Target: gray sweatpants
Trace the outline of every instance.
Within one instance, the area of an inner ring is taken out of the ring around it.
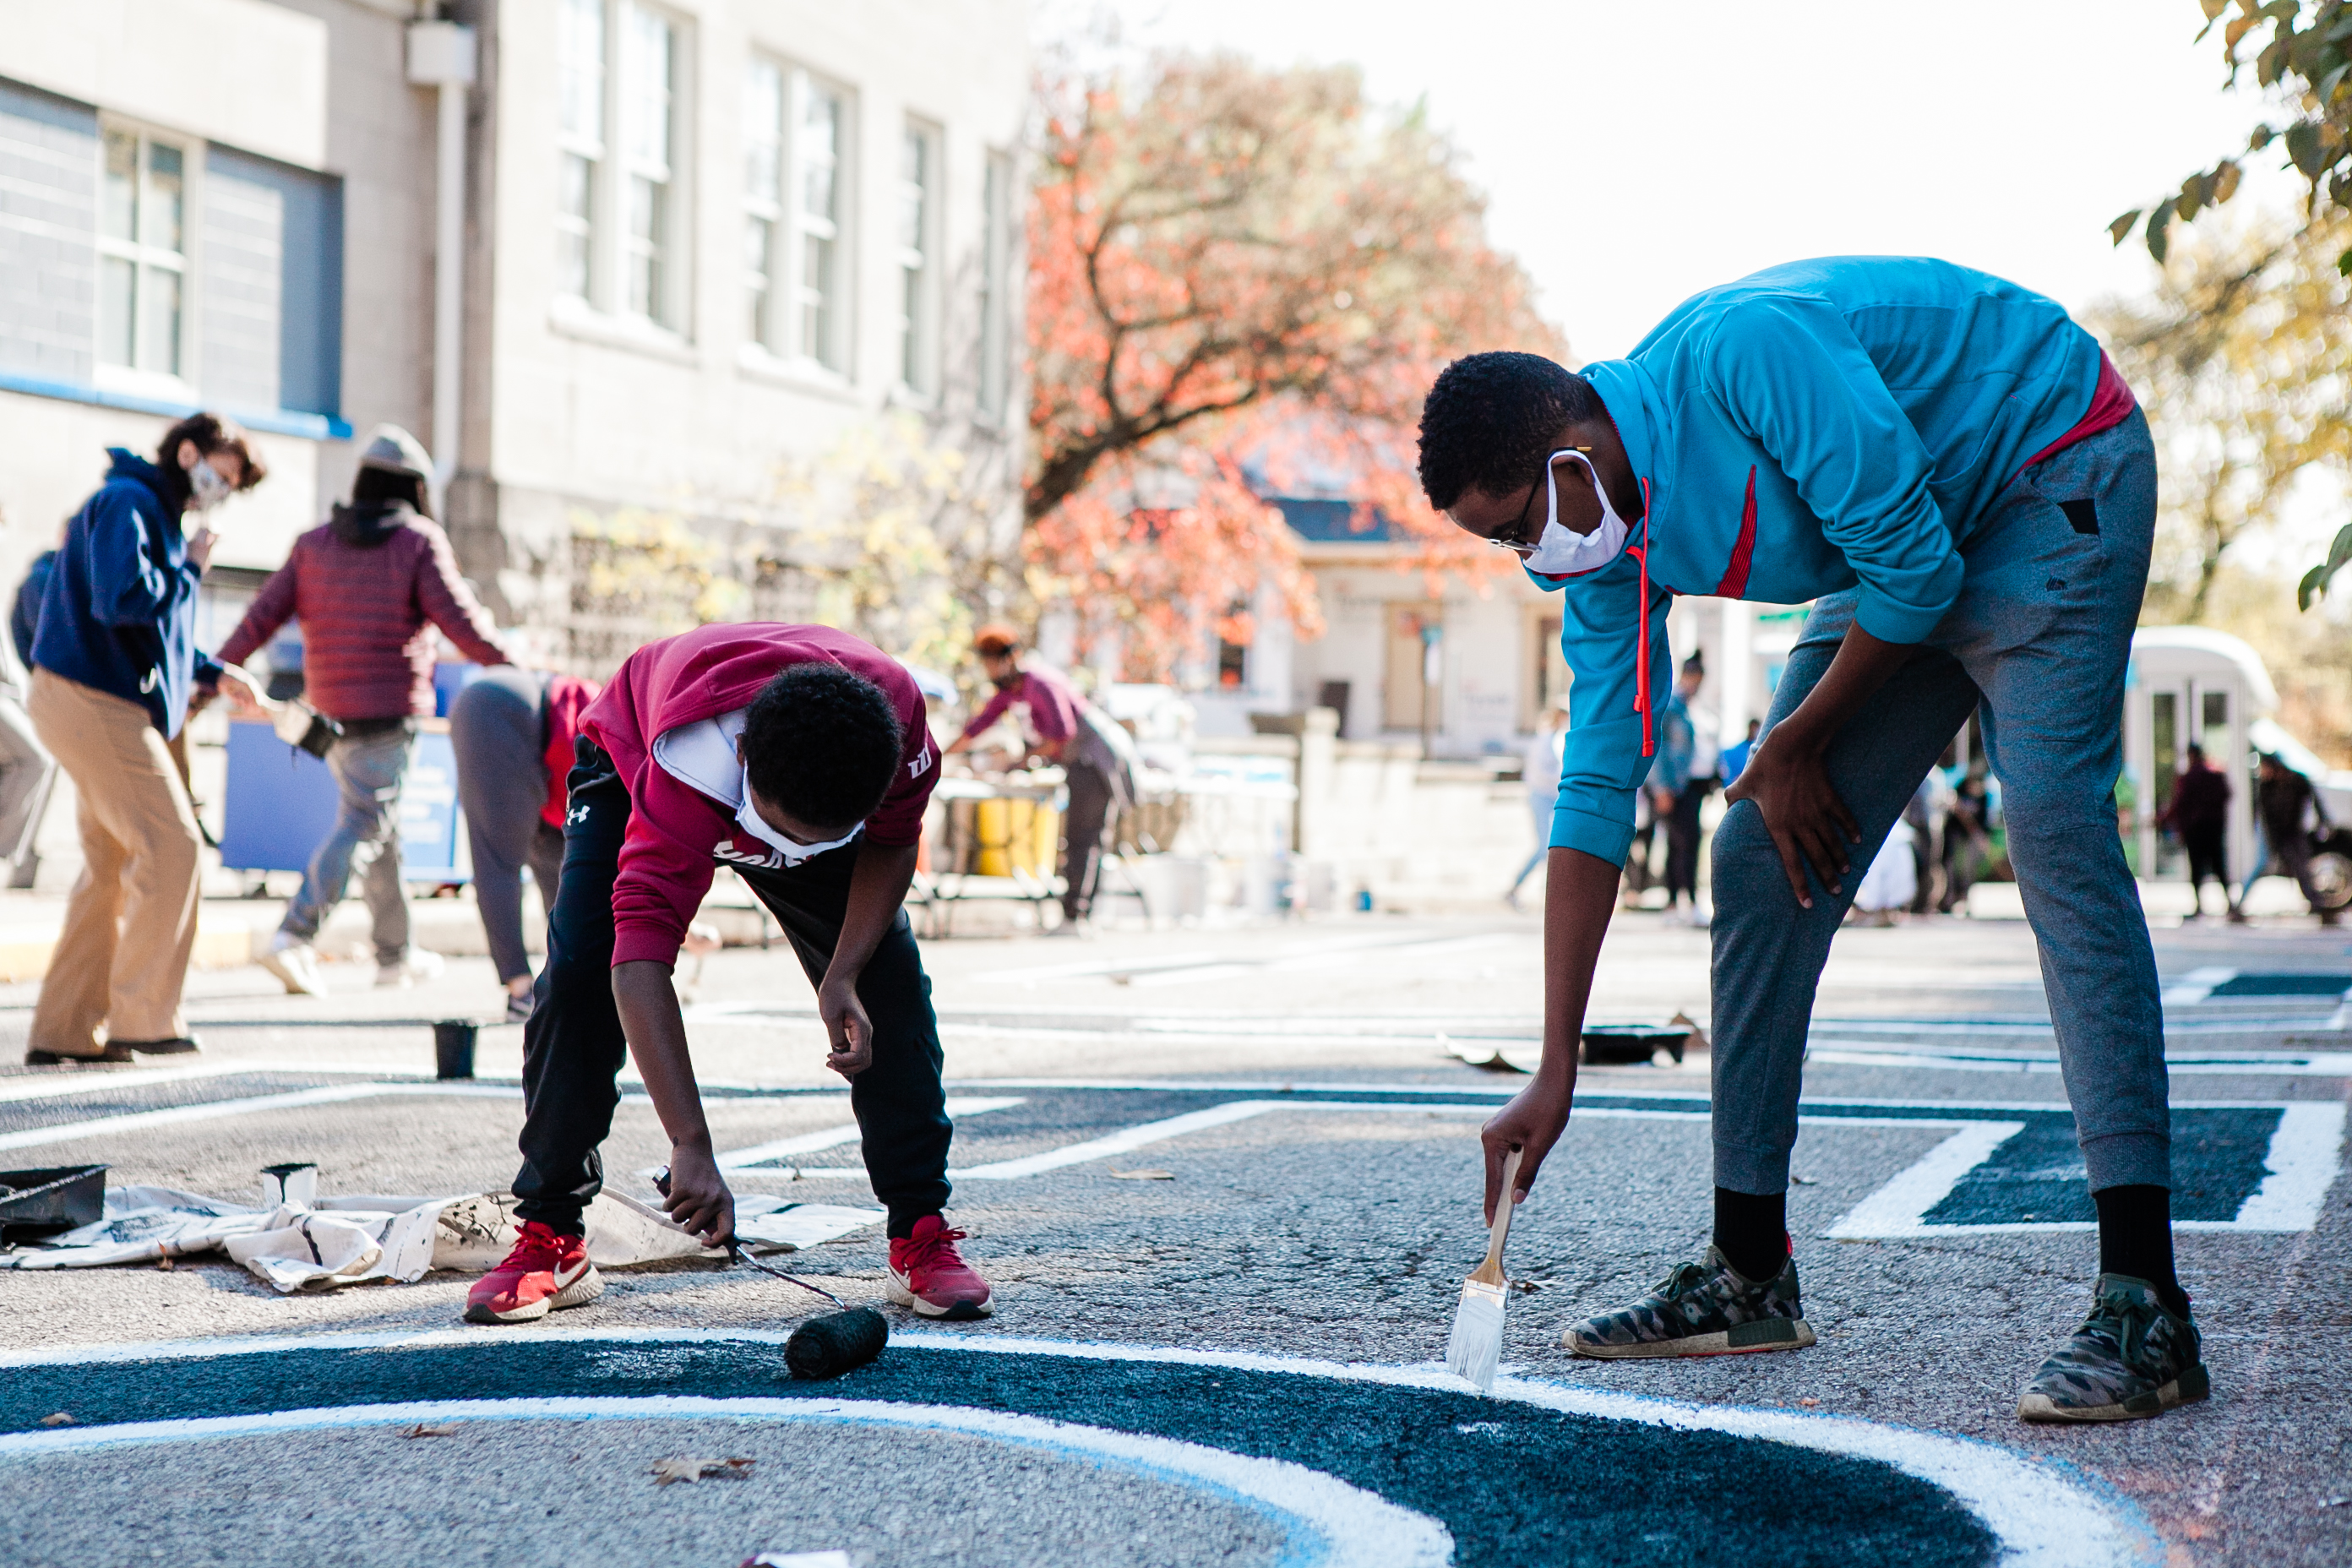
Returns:
[[[1973,709],[1979,709],[1989,762],[2001,784],[2008,847],[2037,943],[2063,1074],[2092,1188],[2169,1184],[2168,1091],[2158,984],[2146,923],[2117,830],[2113,788],[2121,770],[2121,715],[2131,636],[2144,595],[2156,506],[2155,460],[2145,418],[2137,412],[2122,425],[2060,452],[2016,479],[1960,545],[1967,570],[1960,597],[1929,639],[1831,744],[1826,768],[1864,835],[1839,896],[1812,884],[1813,908],[1799,906],[1754,803],[1732,805],[1717,831],[1713,854],[1713,1126],[1717,1184],[1764,1195],[1785,1191],[1797,1128],[1801,1065],[1819,975],[1857,883],[1917,784]],[[1792,711],[1826,671],[1854,615],[1852,591],[1817,600],[1783,673],[1763,733]]]
[[[563,854],[563,835],[540,816],[549,791],[544,757],[544,690],[536,675],[505,665],[486,670],[465,687],[450,705],[449,719],[460,803],[467,821],[477,906],[501,984],[530,974],[522,927],[520,872],[528,865],[540,889],[543,907],[551,911]]]
[[[338,787],[339,811],[334,824],[311,858],[301,886],[281,921],[282,931],[310,942],[345,895],[352,875],[360,874],[363,899],[372,915],[374,946],[379,965],[397,964],[406,955],[411,925],[402,878],[398,827],[400,797],[415,736],[413,722],[389,729],[345,735],[334,742],[325,760]]]

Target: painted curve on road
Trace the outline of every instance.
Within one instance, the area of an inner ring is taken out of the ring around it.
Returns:
[[[1425,1555],[1354,1550],[1320,1508],[1301,1509],[1305,1476],[1394,1509],[1387,1546],[1409,1547],[1416,1518],[1450,1538],[1463,1566],[1552,1561],[1615,1564],[1909,1564],[2105,1568],[2160,1561],[2158,1542],[2130,1504],[2061,1463],[2032,1460],[1998,1446],[1846,1418],[1666,1402],[1507,1376],[1484,1399],[1434,1368],[1364,1366],[1259,1354],[915,1332],[898,1335],[880,1362],[829,1384],[795,1382],[783,1365],[782,1334],[621,1331],[446,1331],[114,1344],[0,1357],[0,1465],[88,1444],[247,1435],[257,1422],[352,1423],[404,1409],[470,1407],[481,1419],[597,1418],[697,1413],[759,1419],[862,1419],[943,1427],[1050,1445],[1245,1498],[1294,1521],[1303,1562],[1429,1561]],[[41,1418],[62,1409],[79,1425],[44,1431]]]

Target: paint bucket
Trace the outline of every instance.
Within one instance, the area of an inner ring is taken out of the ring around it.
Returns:
[[[259,1207],[266,1211],[273,1211],[284,1204],[305,1209],[315,1205],[318,1171],[315,1164],[308,1163],[289,1163],[264,1167],[259,1173]]]
[[[434,1027],[437,1078],[441,1079],[471,1079],[474,1076],[474,1061],[478,1026],[471,1020],[453,1019],[436,1022]]]

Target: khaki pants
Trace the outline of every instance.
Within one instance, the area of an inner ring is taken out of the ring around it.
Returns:
[[[190,798],[164,740],[143,706],[87,687],[42,668],[34,670],[27,709],[40,738],[75,784],[84,869],[70,896],[65,922],[36,1007],[28,1043],[35,1049],[78,1055],[97,1054],[106,1039],[135,1043],[186,1035],[179,1004],[197,929],[200,837]]]

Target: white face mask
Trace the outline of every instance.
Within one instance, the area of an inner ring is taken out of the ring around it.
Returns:
[[[1534,572],[1555,576],[1581,574],[1606,565],[1616,557],[1626,541],[1630,526],[1615,512],[1586,455],[1572,448],[1563,448],[1551,454],[1546,464],[1547,521],[1535,550],[1523,559],[1526,566]],[[1559,522],[1557,468],[1565,459],[1577,465],[1592,487],[1601,509],[1601,521],[1591,533],[1579,534]]]
[[[186,471],[191,489],[190,509],[201,513],[208,511],[230,496],[233,489],[210,462],[201,458]]]
[[[783,855],[785,866],[793,866],[819,855],[849,844],[857,838],[863,830],[863,823],[836,840],[813,845],[803,845],[780,833],[758,815],[747,785],[737,814],[738,825],[755,838]]]

